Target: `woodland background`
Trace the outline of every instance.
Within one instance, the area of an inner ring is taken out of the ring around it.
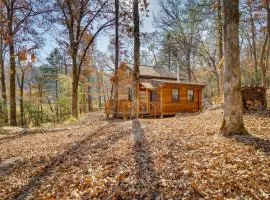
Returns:
[[[132,1],[98,0],[71,1],[11,0],[0,0],[0,64],[1,70],[0,127],[8,124],[28,127],[49,124],[56,124],[67,120],[73,121],[81,114],[104,108],[104,102],[114,95],[110,80],[118,63],[123,62],[134,63],[133,56],[133,40]],[[213,98],[218,101],[222,99],[223,89],[223,69],[220,63],[223,57],[223,9],[221,0],[182,0],[166,0],[158,2],[160,9],[153,14],[155,30],[151,33],[140,33],[141,46],[140,64],[145,65],[164,67],[176,73],[179,66],[181,76],[190,81],[207,83],[207,87],[204,91],[204,98]],[[242,86],[258,86],[269,87],[270,15],[269,2],[264,0],[240,0],[240,36],[241,82]],[[38,55],[42,55],[41,48],[47,43],[44,33],[54,35],[58,47],[52,50],[45,62],[40,63]],[[100,34],[105,34],[110,38],[111,42],[106,52],[99,51],[96,47],[97,39]],[[149,14],[149,2],[145,0],[139,3],[141,22],[141,26]],[[116,26],[120,37],[115,37]]]

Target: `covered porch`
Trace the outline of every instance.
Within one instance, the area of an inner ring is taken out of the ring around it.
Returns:
[[[152,83],[148,82],[142,82],[140,83],[139,92],[139,115],[141,118],[146,117],[156,117],[161,115],[161,108],[162,104],[161,91],[160,86],[157,84]],[[131,116],[132,100],[131,94],[131,90],[129,88],[127,92],[128,96],[127,100],[123,99],[118,100],[118,111],[117,115],[120,117],[125,118],[130,118]],[[107,100],[105,104],[105,112],[108,117],[114,113],[115,101],[113,100]]]

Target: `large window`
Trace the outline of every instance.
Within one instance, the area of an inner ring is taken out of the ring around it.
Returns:
[[[172,94],[171,99],[172,103],[178,103],[179,101],[179,89],[178,88],[176,89],[172,89]]]
[[[187,98],[188,102],[193,102],[194,100],[194,90],[190,89],[188,89],[187,94],[188,95]]]

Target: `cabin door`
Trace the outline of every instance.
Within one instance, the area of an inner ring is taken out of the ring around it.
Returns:
[[[150,91],[150,102],[149,109],[150,107],[150,112],[153,112],[156,108],[156,112],[160,107],[160,93],[156,91]]]

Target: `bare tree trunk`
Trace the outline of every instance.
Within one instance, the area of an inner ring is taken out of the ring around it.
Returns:
[[[258,66],[257,56],[256,39],[256,28],[254,22],[252,5],[249,6],[250,10],[249,10],[251,26],[252,48],[253,57],[255,73],[255,80],[257,85],[257,74],[258,72],[257,67],[258,69],[257,64]]]
[[[12,38],[9,44],[10,60],[10,124],[11,126],[15,126],[17,125],[16,114],[16,71],[15,54],[15,50],[14,45],[13,38]],[[12,29],[11,30],[12,32]]]
[[[187,51],[186,58],[186,64],[188,76],[189,83],[190,82],[192,81],[192,77],[191,64],[191,55],[190,50],[188,53]]]
[[[78,119],[78,92],[79,78],[77,74],[77,65],[73,63],[73,70],[72,75],[73,73],[72,84],[72,115],[73,117]]]
[[[217,21],[217,39],[218,55],[219,63],[222,60],[223,56],[223,37],[222,20],[222,11],[221,0],[218,0]],[[218,80],[219,90],[219,95],[222,100],[224,97],[224,68],[222,65],[219,70]]]
[[[264,62],[265,53],[267,52],[266,49],[267,44],[268,40],[268,34],[267,34],[265,39],[264,42],[261,52],[260,59],[260,65],[262,72],[262,87],[266,87],[266,64]]]
[[[114,99],[115,103],[114,106],[114,110],[113,117],[115,118],[117,117],[118,109],[118,74],[119,56],[119,0],[115,0],[115,70],[114,93]]]
[[[92,97],[90,93],[88,95],[88,110],[89,112],[93,112],[93,108]]]
[[[139,70],[140,62],[140,25],[139,12],[139,8],[138,4],[139,4],[138,0],[133,0],[133,8],[134,28],[134,62],[133,81],[133,90],[132,109],[132,113],[131,113],[133,120],[135,117],[135,119],[139,117],[139,92],[140,72],[140,68]]]
[[[5,123],[8,123],[8,117],[7,104],[7,100],[5,78],[5,67],[4,63],[3,48],[3,43],[1,40],[1,44],[0,51],[1,49],[0,56],[0,64],[1,70],[0,68],[1,72],[1,84],[2,92],[3,104],[2,108],[3,106],[3,118]]]
[[[58,100],[58,95],[59,97],[58,92],[58,69],[56,69],[56,80],[55,81],[56,95],[55,110],[56,117],[56,121],[59,122],[60,121],[59,117],[59,113]]]
[[[100,110],[102,106],[102,95],[101,86],[101,82],[100,73],[96,67],[97,85],[98,83],[97,87],[98,86],[97,88],[98,90],[98,95],[99,109]]]
[[[38,88],[39,92],[39,96],[40,110],[41,115],[40,119],[40,123],[43,123],[43,85],[39,84]]]
[[[224,72],[224,117],[220,133],[226,136],[237,134],[243,134],[247,132],[244,127],[243,118],[242,97],[241,88],[240,59],[239,36],[239,0],[223,0],[224,6],[224,14],[225,12],[224,21],[224,51],[225,55]]]
[[[30,80],[29,83],[29,116],[28,123],[31,123],[32,117],[32,85]]]
[[[20,109],[21,125],[23,128],[24,124],[24,104],[23,106],[24,102],[24,81],[25,73],[22,69],[21,82],[19,81],[19,77],[17,73],[17,80],[20,90]]]
[[[156,67],[157,65],[157,60],[156,55],[154,51],[152,51],[153,53],[155,64]]]

